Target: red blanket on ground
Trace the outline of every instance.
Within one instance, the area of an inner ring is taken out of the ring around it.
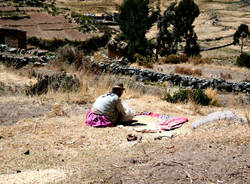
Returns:
[[[161,130],[171,130],[181,127],[183,123],[188,122],[188,118],[180,117],[172,117],[168,115],[164,115],[151,112],[144,112],[142,113],[136,114],[136,116],[143,116],[141,115],[147,116],[156,117],[160,119],[160,121],[157,121],[157,123],[160,127]]]

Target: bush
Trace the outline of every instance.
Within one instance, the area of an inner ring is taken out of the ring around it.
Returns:
[[[166,93],[166,97],[165,95],[164,100],[169,101],[167,102],[173,103],[182,102],[187,103],[188,99],[188,90],[181,89],[178,91],[174,92],[173,96],[172,96],[168,93]]]
[[[211,88],[211,87],[208,87],[207,89],[206,87],[205,94],[209,97],[207,98],[211,99],[210,104],[213,105],[219,105],[217,101],[217,96],[216,98],[217,94],[217,91]]]
[[[191,101],[192,99],[194,103],[204,105],[204,106],[209,105],[209,104],[211,100],[204,92],[204,91],[200,89],[197,89],[190,91],[190,95]]]
[[[241,67],[245,67],[250,68],[250,55],[246,53],[242,53],[237,59],[237,63],[236,64]]]
[[[76,48],[68,45],[65,46],[59,49],[57,54],[58,56],[57,60],[61,62],[61,63],[64,62],[69,65],[74,64],[75,69],[79,70],[80,68],[81,70],[83,63],[82,65],[83,53]]]
[[[178,57],[180,63],[184,63],[188,61],[188,56],[187,58],[186,54],[180,54]]]
[[[166,63],[174,64],[178,64],[179,62],[178,56],[174,54],[172,54],[168,56],[163,59],[163,62]]]
[[[174,103],[181,102],[186,103],[191,100],[192,101],[196,104],[204,105],[205,106],[210,104],[211,100],[204,92],[203,90],[199,89],[191,90],[183,89],[179,89],[179,91],[174,92],[174,93],[172,97],[171,94],[167,93],[163,99],[167,101],[167,102]]]
[[[137,62],[139,66],[143,66],[147,68],[151,68],[152,69],[154,65],[153,64],[152,58],[151,58],[148,56],[143,56],[139,54],[136,53],[135,55],[136,61]]]
[[[84,54],[90,54],[97,50],[101,47],[104,47],[108,42],[111,36],[109,33],[104,33],[104,35],[103,36],[99,36],[93,37],[85,41],[71,41],[66,39],[62,40],[56,39],[55,38],[52,40],[47,40],[39,39],[35,37],[32,37],[28,39],[28,43],[34,46],[51,51],[55,51],[59,48],[64,46],[68,44],[78,48],[78,49],[82,50]]]
[[[188,61],[188,57],[184,54],[177,55],[173,54],[169,55],[165,57],[164,56],[161,60],[161,62],[165,63],[174,64],[184,63]]]

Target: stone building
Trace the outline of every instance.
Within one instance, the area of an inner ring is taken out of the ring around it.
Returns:
[[[8,45],[8,47],[19,48],[26,49],[27,48],[26,39],[26,32],[24,31],[14,29],[0,28],[0,44],[4,44]]]

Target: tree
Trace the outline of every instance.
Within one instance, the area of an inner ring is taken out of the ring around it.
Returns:
[[[157,42],[158,40],[158,49],[164,52],[161,54],[175,54],[177,51],[179,46],[184,38],[185,44],[184,51],[187,56],[195,55],[199,55],[199,45],[197,42],[197,36],[194,31],[194,27],[193,23],[196,17],[198,17],[200,12],[199,7],[195,4],[193,0],[183,0],[178,3],[173,3],[168,7],[164,14],[160,19],[158,25],[159,32]]]
[[[250,33],[247,25],[243,24],[241,24],[238,28],[236,32],[235,32],[233,37],[234,41],[233,40],[234,45],[239,44],[241,48],[240,54],[241,53],[242,55],[243,51],[243,48],[244,44],[248,37]]]
[[[134,53],[138,53],[144,56],[151,55],[152,55],[152,51],[149,46],[150,46],[150,44],[148,40],[147,40],[145,36],[147,32],[152,26],[153,24],[156,20],[159,14],[159,9],[155,10],[151,8],[149,8],[149,0],[124,0],[122,5],[120,7],[119,25],[122,32],[121,35],[125,40],[128,44],[127,49],[127,54],[129,59],[135,58],[134,57]]]

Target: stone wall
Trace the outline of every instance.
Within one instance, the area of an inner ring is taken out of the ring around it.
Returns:
[[[145,82],[145,81],[162,83],[166,81],[184,88],[197,89],[206,89],[208,86],[221,91],[234,92],[241,92],[250,94],[250,83],[248,82],[230,82],[226,81],[223,79],[215,79],[209,80],[207,79],[188,76],[184,76],[175,74],[166,74],[147,69],[139,69],[129,66],[124,65],[120,65],[116,63],[97,63],[93,61],[92,62],[92,67],[101,70],[105,72],[109,72],[112,74],[118,74],[127,75],[133,77],[138,81]]]
[[[174,74],[167,74],[147,69],[140,69],[125,65],[121,65],[118,63],[124,63],[123,59],[115,61],[114,59],[112,63],[104,63],[102,62],[98,63],[90,59],[90,63],[94,71],[99,70],[113,74],[127,75],[136,79],[136,81],[145,82],[145,81],[152,82],[162,83],[166,81],[178,86],[185,88],[196,89],[206,89],[207,87],[211,87],[218,90],[222,91],[233,92],[241,92],[245,93],[250,94],[250,82],[230,82],[223,79],[215,79],[215,78],[211,80],[189,76],[186,76]],[[9,49],[9,52],[13,52],[18,53],[16,52],[24,53],[28,51],[23,50],[19,50],[15,49],[15,51],[10,49],[5,45],[0,45],[0,62],[5,63],[3,64],[11,65],[18,69],[28,64],[32,63],[36,66],[43,66],[51,60],[52,60],[56,57],[45,56],[45,53],[37,51],[38,52],[34,53],[37,56],[17,57],[7,54],[2,54],[1,51],[5,50],[5,51]]]
[[[18,48],[26,49],[27,48],[26,41],[26,32],[24,31],[12,29],[8,29],[0,28],[0,44],[7,44],[9,47]]]
[[[22,67],[27,65],[28,64],[32,64],[35,66],[44,66],[50,61],[56,58],[52,54],[51,56],[47,56],[46,53],[48,52],[41,50],[29,50],[23,49],[11,48],[6,45],[2,44],[0,44],[0,63],[2,63],[8,66],[11,66],[15,68],[16,69],[22,68]]]

